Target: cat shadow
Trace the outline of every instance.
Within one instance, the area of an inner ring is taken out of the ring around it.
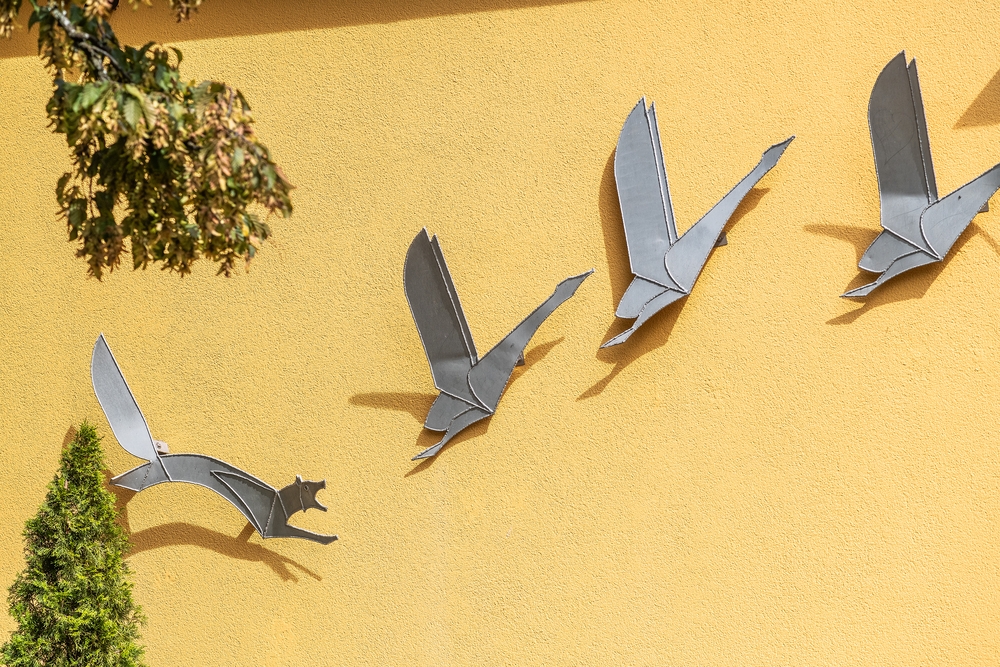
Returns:
[[[119,523],[129,537],[131,548],[127,558],[148,551],[171,546],[193,546],[211,551],[230,558],[251,562],[259,562],[267,566],[284,581],[298,582],[294,569],[318,581],[323,581],[321,576],[294,560],[279,554],[261,545],[249,542],[250,538],[256,531],[250,521],[236,538],[214,530],[184,522],[172,522],[133,532],[129,523],[128,504],[137,492],[111,485],[111,471],[104,470],[105,488],[115,497],[115,507]]]

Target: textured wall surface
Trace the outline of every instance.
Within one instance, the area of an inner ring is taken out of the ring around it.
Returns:
[[[144,633],[150,665],[996,665],[1000,657],[1000,459],[995,431],[1000,415],[1000,233],[996,211],[979,216],[944,263],[897,278],[862,305],[837,296],[864,281],[855,263],[879,229],[878,197],[866,115],[876,74],[901,48],[918,59],[939,189],[947,193],[1000,161],[1000,16],[995,2],[578,2],[447,0],[408,3],[209,0],[190,24],[174,26],[163,7],[118,16],[119,34],[133,44],[156,38],[182,47],[186,77],[223,79],[242,89],[255,109],[259,132],[296,186],[294,217],[272,223],[276,234],[248,271],[226,281],[204,263],[191,277],[119,270],[103,283],[88,279],[55,214],[54,184],[68,163],[64,141],[48,133],[43,113],[50,83],[24,33],[0,47],[0,388],[0,587],[22,567],[20,530],[42,499],[68,429],[86,418],[99,425],[115,474],[137,464],[114,441],[90,387],[89,360],[94,338],[105,331],[156,437],[178,451],[218,456],[280,487],[295,477],[326,478],[328,513],[297,514],[296,524],[341,536],[332,546],[247,537],[243,517],[212,493],[187,485],[156,486],[126,503],[137,596],[150,618]],[[641,94],[655,100],[680,229],[694,222],[757,162],[764,148],[794,133],[798,138],[739,210],[690,297],[662,313],[623,347],[597,353],[598,345],[625,326],[612,312],[630,277],[611,163],[620,125]],[[597,273],[539,329],[494,418],[467,430],[429,464],[409,460],[436,439],[420,425],[435,392],[401,287],[402,262],[408,243],[422,226],[439,235],[480,350],[488,349],[567,276],[595,266]],[[0,614],[0,637],[14,626]]]

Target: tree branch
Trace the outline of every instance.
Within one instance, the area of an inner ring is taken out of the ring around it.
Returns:
[[[77,29],[62,10],[51,6],[51,11],[69,38],[83,51],[88,55],[92,66],[96,71],[99,79],[106,82],[110,79],[102,61],[106,58],[122,76],[128,79],[128,75],[113,58],[110,52],[95,43],[92,36]]]

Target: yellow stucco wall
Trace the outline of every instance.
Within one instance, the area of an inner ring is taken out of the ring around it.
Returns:
[[[243,517],[212,493],[184,485],[156,487],[127,502],[136,596],[150,617],[144,635],[150,665],[995,665],[1000,657],[1000,459],[995,431],[1000,417],[1000,245],[996,211],[979,216],[945,263],[898,278],[862,306],[837,297],[862,282],[855,263],[878,229],[878,200],[866,116],[869,93],[880,69],[902,48],[918,59],[939,188],[946,193],[1000,161],[1000,15],[995,2],[577,2],[445,0],[408,3],[208,0],[192,23],[175,27],[162,7],[117,18],[124,39],[178,41],[189,78],[220,78],[241,88],[254,106],[260,133],[295,185],[295,210],[247,272],[225,281],[205,263],[190,277],[121,270],[102,283],[87,279],[55,214],[54,183],[67,164],[64,140],[47,132],[43,111],[50,83],[25,35],[0,46],[0,546],[0,586],[22,568],[20,530],[42,499],[68,429],[86,418],[99,425],[114,473],[137,464],[115,444],[93,394],[87,369],[95,336],[105,331],[156,437],[183,451],[219,456],[280,487],[300,475],[327,479],[328,513],[297,514],[297,524],[342,538],[330,546],[243,536]],[[763,149],[793,133],[799,137],[742,207],[689,298],[660,315],[623,348],[597,353],[598,345],[625,325],[611,316],[630,275],[610,162],[622,122],[641,94],[656,100],[674,203],[683,230],[756,163]],[[431,464],[411,464],[410,457],[436,440],[420,426],[435,391],[400,285],[405,247],[423,225],[439,235],[480,350],[488,349],[565,277],[595,266],[597,272],[537,333],[494,418],[464,433]],[[14,626],[0,614],[0,638]]]

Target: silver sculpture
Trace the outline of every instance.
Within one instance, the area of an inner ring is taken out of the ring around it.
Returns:
[[[428,411],[424,426],[429,430],[446,432],[441,441],[416,455],[413,460],[435,456],[447,442],[463,429],[493,414],[516,364],[523,363],[523,351],[536,331],[552,312],[572,295],[593,270],[567,279],[558,284],[553,294],[483,357],[479,359],[471,333],[438,241],[423,229],[416,235],[407,252],[404,268],[404,291],[430,366],[434,385],[441,392]]]
[[[743,199],[762,177],[775,165],[794,136],[768,149],[757,166],[697,222],[682,235],[678,235],[670,196],[654,104],[647,108],[643,97],[631,111],[622,129],[615,152],[614,170],[633,279],[620,301],[615,314],[620,318],[636,318],[631,327],[603,344],[602,349],[623,343],[647,320],[665,307],[690,293],[713,248],[726,243],[722,230]]]
[[[882,274],[873,282],[845,293],[844,297],[864,297],[890,279],[908,270],[942,260],[978,212],[985,209],[989,199],[1000,187],[1000,164],[940,200],[938,195],[915,59],[907,65],[905,52],[901,52],[883,68],[870,95],[868,115],[881,203],[881,224],[884,229],[867,249],[859,262],[859,269]]]
[[[95,343],[92,357],[91,372],[95,393],[116,438],[123,448],[131,454],[149,462],[111,479],[116,486],[138,492],[164,482],[185,482],[211,489],[233,504],[248,520],[263,538],[283,537],[305,539],[324,544],[332,543],[337,537],[310,532],[288,524],[289,517],[298,511],[313,508],[327,511],[315,498],[316,493],[325,487],[325,481],[303,481],[298,475],[293,483],[279,490],[229,464],[210,457],[197,454],[169,454],[164,443],[153,440],[144,417],[102,333]]]

